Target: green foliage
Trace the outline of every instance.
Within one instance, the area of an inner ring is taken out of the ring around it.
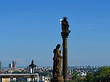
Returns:
[[[15,71],[11,74],[26,74],[31,72],[22,71],[20,73],[19,71]]]
[[[19,71],[15,71],[11,74],[20,74],[20,72]]]
[[[85,79],[78,78],[77,81],[78,82],[86,82]]]
[[[67,81],[70,82],[74,82],[71,80]]]
[[[74,80],[78,78],[78,73],[77,72],[73,72],[72,75],[72,80]]]
[[[102,66],[104,67],[100,67],[99,71],[95,74],[95,79],[96,77],[97,81],[101,82],[105,82],[109,80],[110,78],[110,67],[106,66]]]
[[[106,66],[102,66],[104,67],[100,67],[100,69],[95,73],[87,73],[87,75],[85,79],[82,79],[78,78],[78,76],[77,72],[73,72],[72,76],[73,75],[72,79],[74,79],[69,81],[70,82],[110,82],[109,79],[110,81],[110,67]]]
[[[44,72],[46,71],[43,72],[35,71],[35,73],[39,73],[40,75],[45,76],[50,75],[48,76],[53,77],[53,76],[54,75],[49,72]]]
[[[106,66],[102,66],[104,67],[100,67],[99,71],[93,74],[94,73],[87,73],[86,80],[86,82],[109,82],[110,76],[110,67]]]
[[[67,82],[79,82],[75,80],[74,80],[70,80]]]
[[[50,73],[49,75],[52,79],[53,76],[54,75]]]
[[[67,82],[87,82],[82,79],[78,78],[77,80],[70,80]]]
[[[92,73],[87,73],[87,77],[86,75],[87,82],[93,82],[94,81],[94,77]]]
[[[40,74],[44,76],[50,75],[49,74],[49,72],[41,72]]]

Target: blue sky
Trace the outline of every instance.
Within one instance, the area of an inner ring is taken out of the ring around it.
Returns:
[[[68,17],[68,21],[70,25],[70,27],[69,27],[71,31],[70,35],[68,39],[68,65],[73,66],[88,66],[86,65],[97,66],[110,65],[110,34],[110,0],[0,0],[0,61],[2,61],[4,67],[8,67],[8,64],[12,62],[12,60],[16,60],[18,68],[23,66],[25,67],[29,65],[32,59],[34,59],[36,65],[41,66],[52,66],[53,62],[52,57],[53,59],[53,50],[58,43],[62,44],[61,29],[60,21],[64,16]]]

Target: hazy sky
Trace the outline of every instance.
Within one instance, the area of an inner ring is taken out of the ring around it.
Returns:
[[[82,66],[86,65],[97,66],[110,65],[110,0],[0,0],[0,59],[3,63],[3,67],[8,67],[8,63],[12,63],[12,60],[16,60],[17,64],[17,68],[18,67],[24,66],[25,67],[29,65],[32,59],[34,59],[36,65],[41,66],[51,66],[53,65],[53,61],[52,59],[54,55],[53,53],[53,49],[55,48],[58,43],[62,44],[61,29],[60,21],[64,16],[68,17],[68,21],[70,26],[69,28],[71,31],[70,35],[68,39],[68,65],[73,66]]]

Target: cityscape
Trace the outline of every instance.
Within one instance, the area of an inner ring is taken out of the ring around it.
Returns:
[[[110,82],[110,0],[67,0],[39,0],[0,0],[0,82]]]
[[[78,74],[78,78],[82,79],[86,78],[88,72],[89,73],[94,73],[98,71],[100,67],[98,66],[93,66],[87,65],[89,66],[68,66],[68,80],[72,80],[72,76],[73,78],[72,74],[73,72],[77,72]],[[16,64],[16,61],[12,61],[12,64],[9,64],[9,67],[6,68],[2,67],[2,62],[0,62],[0,74],[26,74],[30,73],[30,69],[29,66],[28,66],[24,68],[25,67],[18,68]],[[53,76],[53,67],[37,67],[39,66],[35,67],[34,72],[35,73],[39,73],[39,78],[35,80],[38,80],[40,82],[50,82],[50,81]],[[30,79],[28,78],[29,79],[24,78],[20,79],[22,78],[18,79],[19,78],[10,79],[12,78],[6,79],[8,78],[2,78],[2,81],[7,79],[8,82],[11,81],[19,81],[17,82],[25,80],[26,81],[30,81],[31,77]]]

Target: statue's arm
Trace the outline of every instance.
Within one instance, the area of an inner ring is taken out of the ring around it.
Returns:
[[[58,57],[61,58],[62,58],[61,54],[61,50],[59,50],[59,52]]]

